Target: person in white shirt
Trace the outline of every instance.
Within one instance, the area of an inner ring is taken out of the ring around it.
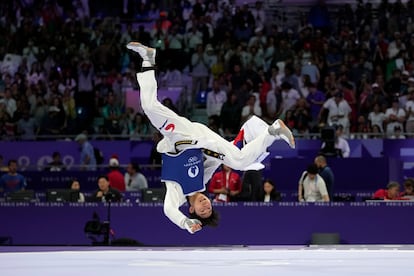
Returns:
[[[237,170],[248,169],[250,165],[263,161],[262,156],[266,154],[267,148],[277,140],[282,139],[294,149],[295,145],[294,137],[291,132],[281,120],[277,120],[270,126],[257,117],[251,119],[255,127],[251,126],[242,131],[242,137],[238,136],[240,141],[229,142],[203,124],[192,122],[185,118],[179,116],[171,110],[161,104],[157,98],[157,83],[154,70],[156,50],[145,46],[137,42],[131,42],[126,47],[138,53],[143,59],[141,72],[136,75],[141,90],[140,97],[142,108],[154,127],[158,129],[164,137],[157,145],[157,151],[161,153],[163,159],[161,180],[166,184],[166,194],[164,202],[164,213],[172,222],[182,229],[186,229],[189,233],[194,233],[209,225],[214,226],[218,223],[217,213],[213,210],[210,199],[202,193],[206,190],[206,184],[219,166],[223,164]],[[189,217],[183,214],[179,209],[187,200],[189,204]],[[243,141],[247,142],[241,149],[233,144]]]
[[[255,115],[259,117],[263,116],[262,115],[262,110],[259,104],[258,105],[259,100],[257,98],[254,94],[250,94],[245,105],[242,109],[241,116],[241,121],[244,122],[248,120],[251,116]]]
[[[323,105],[323,108],[320,110],[319,119],[326,108],[328,110],[327,123],[329,126],[338,125],[343,125],[345,135],[349,135],[350,122],[349,117],[352,111],[350,106],[343,96],[343,92],[337,92],[334,97],[329,98]]]
[[[126,172],[124,176],[125,184],[126,191],[139,191],[148,188],[148,183],[146,178],[140,171],[139,165],[135,163],[129,163],[126,169]]]
[[[301,97],[298,91],[291,86],[292,85],[287,82],[283,82],[281,86],[281,96],[282,100],[281,105],[281,110],[283,114],[287,111],[293,108],[296,104],[298,99]]]
[[[371,128],[375,125],[377,125],[380,129],[381,132],[384,132],[383,128],[383,124],[385,119],[385,116],[384,112],[381,111],[381,108],[379,104],[377,102],[375,105],[374,103],[373,111],[371,111],[368,115],[369,124]]]
[[[307,170],[303,172],[301,176],[299,181],[298,194],[298,201],[315,202],[329,202],[330,200],[329,195],[327,191],[326,185],[322,177],[318,173],[318,168],[316,164],[310,164],[307,169]]]
[[[387,136],[390,137],[394,134],[394,130],[396,126],[400,127],[401,131],[402,130],[404,129],[404,125],[406,118],[406,113],[404,109],[399,107],[399,102],[398,98],[394,98],[396,99],[393,99],[391,107],[387,108],[385,112],[385,120],[384,122],[386,127],[385,131]]]
[[[222,106],[227,100],[227,93],[223,90],[220,88],[220,84],[219,80],[214,80],[213,83],[212,91],[210,91],[207,95],[206,108],[206,112],[208,116],[209,117],[213,115],[217,115],[220,116]]]

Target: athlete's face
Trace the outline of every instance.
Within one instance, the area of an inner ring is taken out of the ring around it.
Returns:
[[[198,216],[202,218],[207,218],[211,216],[212,212],[212,207],[210,199],[204,195],[200,193],[198,193],[196,197],[195,197],[191,207]]]

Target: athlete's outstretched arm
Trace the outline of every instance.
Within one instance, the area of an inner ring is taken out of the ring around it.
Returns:
[[[182,229],[185,229],[192,234],[201,229],[201,228],[195,230],[195,224],[197,224],[197,221],[193,219],[190,219],[182,213],[179,209],[186,201],[185,196],[178,189],[177,185],[170,181],[165,181],[166,189],[166,193],[164,201],[164,207],[163,205],[164,214],[175,224]]]

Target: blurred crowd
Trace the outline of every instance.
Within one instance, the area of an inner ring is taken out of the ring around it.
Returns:
[[[0,133],[3,140],[33,140],[42,137],[68,137],[82,132],[136,140],[151,136],[153,131],[144,115],[133,105],[128,105],[125,94],[130,90],[140,90],[134,76],[140,65],[139,57],[124,47],[129,41],[137,41],[157,49],[158,78],[161,86],[188,86],[191,95],[184,109],[175,107],[175,103],[168,98],[163,102],[183,115],[190,116],[195,106],[205,108],[209,126],[224,135],[235,135],[242,123],[252,115],[257,115],[270,122],[281,117],[299,137],[317,133],[326,126],[341,125],[345,137],[370,138],[404,138],[414,133],[414,37],[414,1],[389,3],[384,0],[377,4],[358,2],[336,6],[336,14],[330,13],[330,6],[321,1],[309,6],[309,10],[294,20],[272,18],[263,2],[240,3],[232,0],[224,1],[192,0],[163,2],[159,1],[103,1],[101,7],[94,1],[83,0],[69,1],[50,0],[30,1],[9,0],[0,2],[0,73]],[[110,13],[111,9],[120,11],[118,17]],[[183,83],[187,76],[192,81]]]

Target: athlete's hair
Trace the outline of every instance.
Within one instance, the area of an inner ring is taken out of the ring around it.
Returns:
[[[212,210],[212,214],[207,218],[202,218],[195,213],[196,212],[191,212],[189,213],[189,217],[192,219],[199,219],[202,224],[202,226],[209,226],[214,227],[218,226],[219,219],[219,215],[216,211]]]

